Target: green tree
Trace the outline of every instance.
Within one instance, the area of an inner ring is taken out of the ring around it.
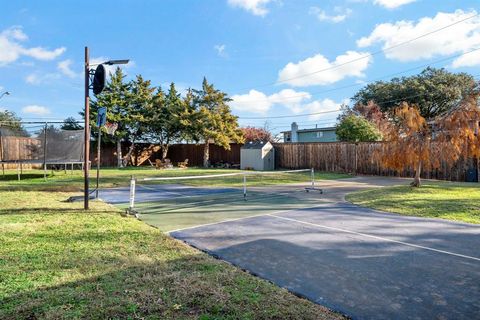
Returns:
[[[5,132],[4,133],[5,135],[8,131],[8,135],[26,136],[28,134],[23,127],[21,122],[21,118],[19,117],[13,112],[6,110],[3,111],[0,111],[0,129]]]
[[[79,124],[77,120],[74,119],[76,118],[70,117],[69,117],[64,120],[62,126],[61,124],[61,129],[64,130],[79,130],[83,129],[83,126]]]
[[[130,129],[132,125],[136,125],[133,116],[132,118],[130,103],[131,105],[131,83],[126,83],[124,80],[125,76],[121,68],[117,68],[108,81],[103,92],[96,96],[96,100],[92,101],[90,109],[92,133],[95,137],[98,129],[96,126],[96,121],[98,108],[103,107],[107,107],[107,122],[117,123],[118,127],[113,137],[105,136],[105,139],[113,141],[116,145],[117,152],[117,166],[122,167],[124,166],[122,154],[122,142],[129,140]]]
[[[142,75],[137,75],[135,80],[130,81],[130,93],[128,101],[127,110],[129,116],[128,119],[128,123],[125,127],[127,134],[128,140],[130,143],[129,149],[123,160],[125,165],[127,165],[135,149],[136,142],[144,137],[148,131],[150,121],[151,121],[149,110],[151,110],[154,102],[154,96],[155,88],[151,86],[151,81],[143,79]]]
[[[203,163],[204,167],[209,167],[209,144],[214,144],[222,147],[227,150],[230,150],[230,143],[235,142],[242,143],[244,140],[241,131],[238,126],[238,117],[232,115],[230,108],[227,103],[231,100],[226,93],[216,89],[213,84],[209,84],[204,77],[201,90],[193,90],[193,97],[192,104],[195,111],[191,115],[191,123],[194,127],[193,134],[193,139],[204,142],[204,152]]]
[[[170,144],[181,139],[184,134],[186,124],[183,120],[186,106],[184,101],[181,96],[177,91],[173,82],[170,85],[168,93],[165,95],[161,88],[158,88],[153,98],[153,102],[151,108],[147,111],[148,115],[148,127],[149,135],[160,144],[161,149],[162,159],[166,158]]]
[[[341,141],[356,142],[372,141],[376,141],[381,140],[381,135],[375,125],[366,119],[362,116],[357,115],[353,114],[349,114],[344,117],[336,127],[336,133],[338,137]]]
[[[430,120],[437,116],[441,115],[455,107],[465,98],[478,90],[478,85],[473,76],[465,73],[451,73],[444,69],[437,69],[429,67],[417,75],[406,77],[394,78],[389,81],[380,81],[370,84],[363,88],[352,98],[355,104],[367,105],[371,101],[378,105],[382,111],[391,113],[404,102],[418,106],[419,112],[425,119]]]

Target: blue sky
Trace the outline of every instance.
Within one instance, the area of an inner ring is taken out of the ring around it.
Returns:
[[[407,75],[421,71],[421,66],[445,67],[454,72],[465,71],[480,76],[480,49],[480,33],[479,0],[345,0],[341,1],[245,0],[84,1],[3,1],[0,23],[0,92],[7,90],[13,94],[0,99],[0,108],[13,111],[25,119],[63,119],[68,116],[77,117],[83,105],[83,79],[82,70],[84,45],[90,46],[92,60],[128,58],[133,62],[124,68],[130,78],[140,73],[155,84],[165,87],[173,80],[181,90],[200,86],[203,76],[234,98],[232,105],[233,112],[240,117],[240,124],[262,126],[266,120],[274,131],[287,130],[292,121],[296,121],[302,128],[331,125],[338,113],[320,113],[335,110],[364,84],[379,79],[389,79],[391,74]],[[404,45],[399,44],[460,21],[464,21]],[[393,46],[392,50],[380,51]]]

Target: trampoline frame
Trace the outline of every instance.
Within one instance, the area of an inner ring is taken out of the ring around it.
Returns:
[[[21,180],[21,176],[23,173],[23,166],[28,164],[33,165],[41,165],[43,168],[45,182],[47,178],[47,165],[63,165],[65,173],[66,175],[68,166],[70,166],[70,171],[73,175],[74,165],[81,165],[81,170],[84,171],[84,160],[51,160],[47,161],[39,160],[6,160],[2,161],[0,160],[2,167],[2,176],[5,177],[5,164],[16,164],[17,176],[19,181]],[[89,166],[91,166],[91,162],[89,162]]]

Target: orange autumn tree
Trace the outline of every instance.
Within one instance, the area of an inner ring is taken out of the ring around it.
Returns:
[[[401,170],[410,167],[415,169],[415,174],[414,181],[410,184],[416,187],[420,186],[420,177],[423,167],[430,166],[431,152],[431,138],[432,132],[424,117],[421,116],[417,107],[404,102],[401,106],[395,109],[392,116],[382,124],[383,130],[383,135],[385,142],[383,152],[379,152],[375,154],[384,166],[396,170]]]
[[[479,95],[471,95],[447,113],[427,123],[426,119],[420,115],[419,109],[415,106],[404,102],[401,106],[395,109],[391,117],[383,122],[383,137],[386,142],[382,151],[374,154],[385,167],[397,170],[402,170],[406,168],[413,168],[415,172],[414,180],[410,185],[418,188],[421,184],[420,176],[423,170],[439,168],[441,164],[454,165],[459,159],[480,158],[480,142],[479,135],[480,109],[478,103]]]
[[[471,158],[480,159],[480,141],[479,130],[480,118],[479,95],[475,94],[470,96],[462,101],[459,106],[453,109],[443,117],[436,122],[436,132],[435,143],[439,145],[436,149],[436,159],[449,163],[457,162],[460,158],[467,159]]]

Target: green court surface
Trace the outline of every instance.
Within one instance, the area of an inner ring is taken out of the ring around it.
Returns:
[[[160,199],[155,201],[139,202],[135,204],[135,211],[138,212],[141,220],[166,232],[235,219],[282,212],[297,209],[313,207],[321,202],[320,194],[313,192],[306,193],[302,186],[292,186],[288,192],[272,189],[267,192],[254,191],[249,193],[245,201],[241,190],[218,194],[211,188],[211,194],[199,196],[191,196],[177,197],[170,199]],[[121,204],[121,208],[127,208],[128,204]]]

